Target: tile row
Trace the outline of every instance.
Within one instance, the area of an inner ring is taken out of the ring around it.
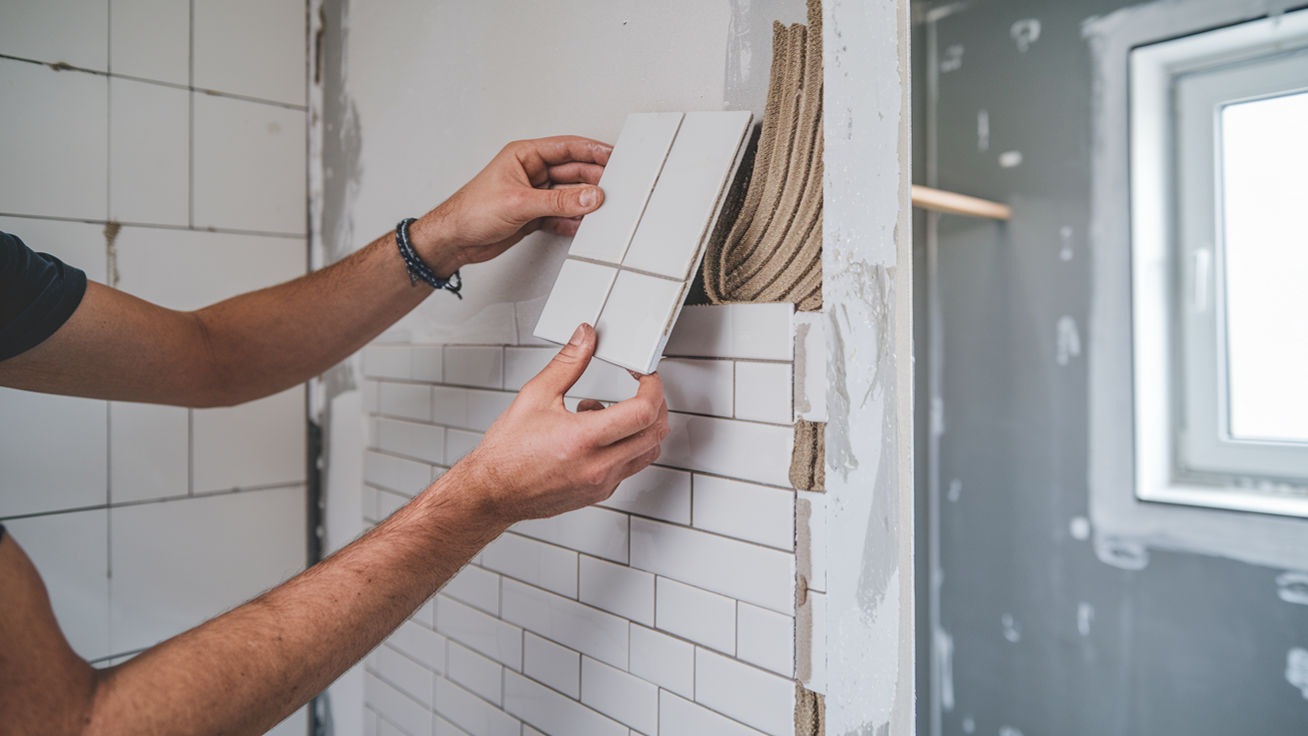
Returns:
[[[0,142],[0,164],[5,170],[23,173],[0,183],[5,212],[18,214],[304,235],[306,227],[306,113],[300,110],[114,77],[55,71],[47,66],[0,58],[0,85],[10,102],[6,124],[12,133]]]
[[[306,97],[305,60],[307,50],[305,4],[296,0],[197,0],[191,3],[171,3],[148,0],[120,0],[91,4],[73,0],[16,0],[6,3],[6,23],[0,27],[0,54],[170,83],[302,105]]]

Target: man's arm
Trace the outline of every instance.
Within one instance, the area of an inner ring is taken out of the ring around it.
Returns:
[[[81,305],[56,333],[29,351],[0,363],[0,385],[42,392],[199,407],[236,404],[276,392],[305,381],[348,356],[416,306],[433,290],[424,283],[411,284],[392,232],[340,262],[287,283],[244,294],[190,313],[166,309],[102,285],[90,283]],[[573,234],[579,217],[599,206],[603,195],[596,186],[611,149],[605,144],[574,136],[509,143],[473,181],[411,226],[414,247],[439,276],[446,277],[465,264],[490,260],[536,229]]]
[[[0,643],[0,733],[101,734],[260,734],[287,716],[373,648],[481,548],[517,520],[556,514],[607,498],[619,481],[655,460],[667,431],[667,409],[658,375],[640,377],[636,396],[606,409],[591,401],[577,414],[564,409],[563,396],[584,370],[596,345],[594,330],[584,326],[543,372],[530,382],[488,431],[481,445],[409,504],[363,537],[300,575],[248,603],[157,646],[110,670],[96,671],[73,653],[57,628],[41,581],[15,541],[0,540]]]

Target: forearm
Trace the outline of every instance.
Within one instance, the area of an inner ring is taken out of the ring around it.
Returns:
[[[318,565],[247,604],[161,644],[101,676],[92,708],[90,733],[262,733],[307,701],[373,648],[505,527],[478,506],[486,494],[464,469],[456,468],[377,528]]]

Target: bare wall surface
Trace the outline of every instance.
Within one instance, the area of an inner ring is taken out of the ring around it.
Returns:
[[[928,382],[917,414],[932,427],[930,469],[920,481],[934,519],[928,570],[937,587],[930,699],[924,734],[1298,734],[1308,731],[1308,707],[1295,654],[1308,645],[1308,608],[1278,596],[1277,576],[1288,572],[1218,557],[1143,548],[1134,570],[1107,564],[1096,556],[1089,510],[1089,387],[1086,356],[1096,349],[1086,325],[1095,288],[1091,249],[1126,247],[1122,242],[1092,242],[1090,231],[1095,92],[1091,49],[1083,35],[1085,21],[1128,5],[1118,0],[1083,0],[1073,3],[931,3],[919,14],[928,46],[916,94],[930,95],[928,120],[918,129],[932,140],[922,153],[939,186],[1012,203],[1016,216],[1007,226],[953,217],[933,218],[919,243],[930,263]]]

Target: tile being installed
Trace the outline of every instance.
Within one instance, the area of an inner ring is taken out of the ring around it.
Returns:
[[[644,214],[623,260],[623,266],[656,273],[680,280],[685,280],[698,262],[705,233],[712,223],[724,190],[729,184],[752,117],[749,111],[688,113],[683,121],[656,186],[650,197]]]
[[[616,264],[621,262],[654,187],[682,120],[682,112],[636,114],[628,116],[599,184],[606,196],[602,206],[583,220],[569,250],[569,255],[594,259]]]
[[[595,326],[598,339],[595,356],[642,373],[654,372],[660,358],[668,327],[681,300],[684,283],[625,271],[619,273],[608,301]]]
[[[595,325],[617,273],[616,268],[570,259],[564,262],[536,327],[535,335],[560,343],[567,343],[578,326],[583,322]]]

